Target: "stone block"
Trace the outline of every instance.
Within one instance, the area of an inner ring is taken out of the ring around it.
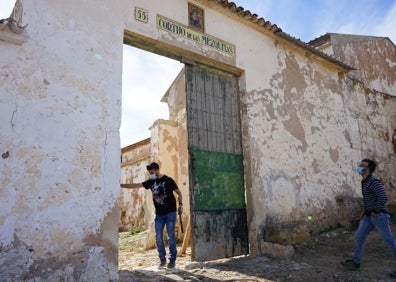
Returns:
[[[279,244],[296,244],[300,243],[305,242],[309,239],[309,232],[307,232],[305,226],[303,222],[288,222],[286,223],[281,223],[267,224],[265,230],[265,241],[267,241]]]
[[[262,241],[261,245],[261,249],[262,255],[268,256],[271,257],[279,257],[284,258],[291,257],[294,255],[295,251],[293,246],[289,245],[284,245],[263,241]]]

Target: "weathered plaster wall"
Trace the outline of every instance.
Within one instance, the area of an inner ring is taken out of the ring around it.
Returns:
[[[120,146],[119,138],[121,86],[123,23],[124,0],[110,5],[105,1],[43,1],[25,1],[23,23],[29,25],[26,31],[27,40],[19,46],[0,40],[0,116],[2,121],[0,127],[0,149],[2,154],[8,152],[0,161],[0,197],[2,202],[0,212],[0,281],[108,281],[117,279],[118,213]]]
[[[388,38],[381,37],[338,34],[331,33],[324,36],[328,39],[326,46],[319,46],[323,51],[348,64],[357,69],[350,72],[351,76],[360,81],[368,88],[394,96],[396,96],[396,47],[392,41]]]
[[[350,172],[344,168],[352,165],[350,148],[347,138],[347,114],[335,109],[345,108],[338,82],[342,82],[335,71],[316,64],[294,52],[288,51],[279,45],[277,72],[268,77],[262,77],[269,80],[269,88],[247,92],[243,98],[245,119],[247,128],[246,142],[250,143],[250,150],[253,183],[250,198],[252,207],[255,211],[252,215],[251,228],[259,228],[255,231],[252,230],[251,244],[255,244],[254,236],[278,243],[291,243],[305,240],[309,236],[309,232],[329,224],[336,217],[335,210],[334,196],[341,193],[352,194],[355,190],[351,182]],[[315,224],[304,222],[308,214],[313,216]]]
[[[159,132],[158,138],[159,142],[158,155],[159,153],[159,161],[161,168],[161,173],[169,176],[173,178],[177,184],[183,195],[183,205],[186,199],[186,212],[188,212],[188,200],[189,196],[188,192],[188,187],[185,182],[188,175],[179,175],[179,171],[181,170],[180,165],[186,166],[188,164],[180,162],[182,161],[179,154],[179,149],[182,153],[184,148],[179,148],[179,138],[178,140],[179,132],[179,127],[175,121],[171,121],[159,120],[158,126]],[[179,230],[179,225],[177,222],[177,227]],[[182,234],[178,231],[179,235]]]
[[[351,98],[352,118],[356,119],[351,130],[352,134],[356,139],[351,142],[353,147],[362,152],[362,156],[372,156],[378,163],[376,173],[381,179],[386,187],[389,200],[389,204],[395,203],[396,199],[396,131],[396,97],[391,95],[370,90],[364,87],[363,84],[358,83],[354,85],[354,89],[356,96]]]
[[[245,127],[245,144],[249,144],[250,152],[252,188],[249,192],[248,200],[252,209],[250,243],[253,252],[261,253],[265,252],[259,238],[275,243],[290,244],[303,241],[313,232],[318,232],[323,227],[336,224],[339,218],[335,197],[360,195],[359,178],[353,171],[358,162],[365,157],[375,158],[380,164],[377,174],[381,176],[389,190],[390,200],[394,200],[395,176],[395,150],[390,137],[394,135],[394,97],[371,91],[332,69],[314,62],[297,52],[292,52],[278,44],[278,70],[269,79],[270,87],[260,91],[256,90],[246,92],[243,98]],[[306,219],[309,214],[314,218],[311,222]]]
[[[121,188],[120,193],[119,206],[120,210],[119,229],[121,231],[131,231],[137,229],[147,229],[151,222],[151,217],[150,219],[144,211],[148,209],[152,209],[152,202],[151,192],[145,189],[127,189]],[[129,146],[122,149],[121,179],[121,183],[137,183],[142,182],[147,179],[147,171],[146,166],[151,162],[150,147],[151,149],[150,139],[146,139],[142,141]]]

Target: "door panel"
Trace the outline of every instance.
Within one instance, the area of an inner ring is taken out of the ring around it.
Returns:
[[[192,259],[201,261],[240,255],[248,253],[248,241],[243,168],[238,89],[237,78],[230,74],[202,66],[192,66],[188,65],[185,69],[186,77],[186,90],[188,145],[190,160],[189,168],[190,181],[192,245]]]

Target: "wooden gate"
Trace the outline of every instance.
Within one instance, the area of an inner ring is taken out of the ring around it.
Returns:
[[[197,65],[185,65],[186,83],[187,127],[188,135],[191,219],[192,260],[202,261],[235,256],[248,253],[248,236],[245,198],[243,161],[241,141],[241,132],[238,89],[238,80],[234,75]]]

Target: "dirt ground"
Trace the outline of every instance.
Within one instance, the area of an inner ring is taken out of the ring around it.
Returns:
[[[175,269],[158,268],[159,260],[156,250],[143,251],[143,243],[146,237],[145,232],[134,235],[127,233],[120,233],[119,267],[120,281],[124,282],[129,281],[338,281],[346,281],[350,282],[361,281],[396,281],[389,278],[389,273],[396,270],[396,263],[392,259],[391,253],[376,231],[368,236],[360,271],[344,270],[340,262],[351,257],[353,251],[354,231],[339,228],[313,236],[309,242],[295,247],[295,255],[290,258],[276,258],[243,256],[204,262],[193,262],[190,258],[190,251],[188,247],[186,254],[177,258]],[[393,217],[391,224],[394,235],[396,230],[396,222]]]

